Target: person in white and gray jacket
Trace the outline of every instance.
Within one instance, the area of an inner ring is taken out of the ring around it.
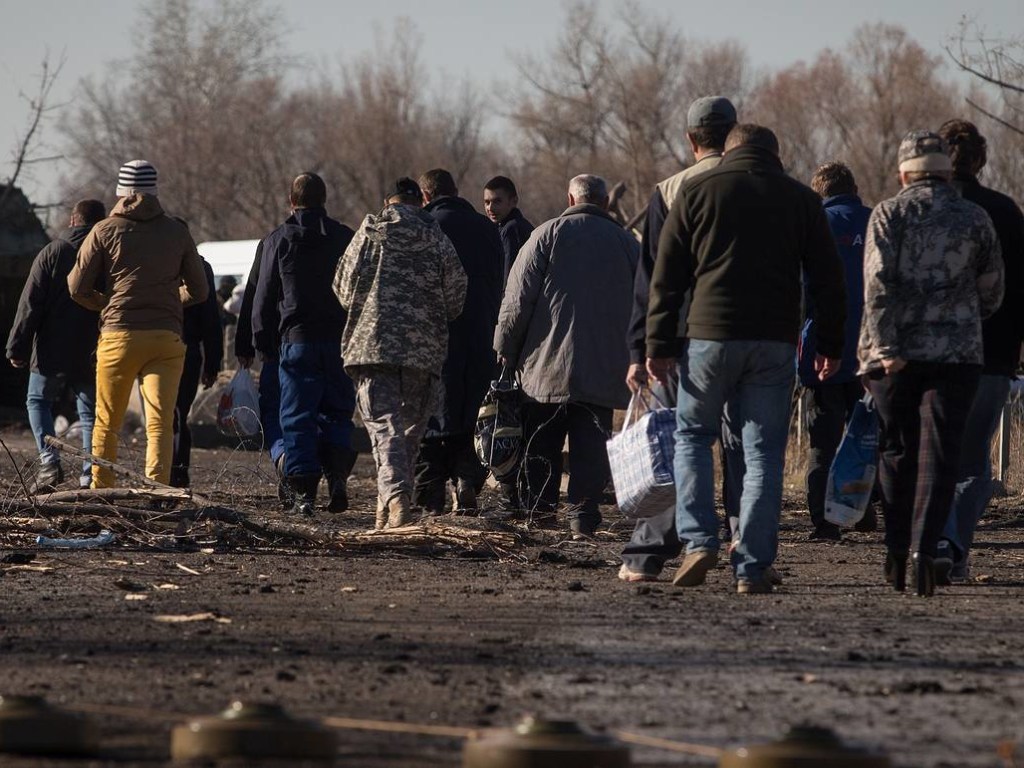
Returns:
[[[601,521],[598,505],[610,477],[605,442],[611,430],[613,409],[627,407],[630,394],[621,376],[630,361],[625,338],[632,307],[632,286],[639,256],[639,243],[608,214],[607,182],[595,175],[579,175],[570,182],[567,211],[536,228],[521,250],[510,273],[495,334],[495,348],[501,358],[521,373],[524,396],[524,437],[526,448],[519,495],[536,522],[552,523],[558,500],[563,446],[567,435],[572,469],[568,490],[570,528],[574,534],[592,535]]]

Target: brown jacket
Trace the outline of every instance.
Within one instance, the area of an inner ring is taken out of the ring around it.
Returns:
[[[108,218],[95,225],[78,252],[77,262],[67,278],[71,297],[81,305],[100,312],[101,331],[142,330],[168,330],[182,334],[182,307],[204,301],[209,289],[202,262],[186,226],[166,215],[156,196],[135,194],[119,200]]]

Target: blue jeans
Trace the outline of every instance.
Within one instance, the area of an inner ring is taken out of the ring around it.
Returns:
[[[355,395],[352,381],[344,372],[339,342],[282,343],[279,368],[280,392],[280,421],[283,437],[286,476],[319,475],[322,471],[319,448],[323,445],[342,448],[350,448],[353,428],[352,417],[355,405]]]
[[[269,452],[272,463],[276,464],[279,458],[284,452],[284,446],[280,420],[280,407],[281,397],[279,375],[279,361],[265,359],[261,367],[259,383],[259,398],[260,416],[263,432],[264,446]]]
[[[991,444],[999,425],[1002,412],[1009,394],[1011,381],[1008,376],[982,375],[969,413],[961,445],[960,466],[953,505],[942,536],[954,546],[957,563],[964,562],[972,546],[975,529],[991,497],[992,484]]]
[[[687,339],[679,364],[680,381],[678,394],[675,468],[677,488],[676,524],[680,539],[686,542],[688,552],[719,549],[718,520],[715,509],[713,445],[720,436],[726,401],[730,402],[731,431],[740,435],[744,463],[736,547],[731,558],[737,577],[757,581],[776,557],[785,455],[795,374],[793,363],[794,344],[770,341],[716,341]]]
[[[55,437],[53,406],[62,396],[67,387],[74,393],[82,434],[82,444],[85,451],[92,453],[92,434],[95,417],[95,380],[72,380],[62,374],[46,376],[32,371],[29,378],[26,403],[29,422],[35,438],[41,462],[45,464],[52,464],[59,461],[59,451],[46,445],[44,441],[45,436]],[[91,478],[91,461],[83,460],[82,478]]]

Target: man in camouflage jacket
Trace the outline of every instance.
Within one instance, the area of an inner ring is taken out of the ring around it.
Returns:
[[[341,344],[346,370],[356,384],[357,404],[371,440],[378,473],[377,529],[401,527],[412,522],[411,496],[414,484],[414,469],[420,442],[428,421],[436,408],[441,371],[447,354],[448,324],[462,313],[468,280],[454,247],[435,220],[421,209],[421,192],[415,181],[400,178],[381,213],[367,215],[339,263],[334,283],[335,293],[348,314]]]
[[[936,134],[919,131],[908,134],[899,147],[899,166],[902,191],[877,206],[870,217],[864,258],[865,302],[858,352],[860,370],[876,403],[881,423],[880,480],[888,551],[885,575],[898,591],[904,588],[907,556],[913,552],[917,593],[930,596],[935,588],[933,559],[953,499],[964,426],[980,376],[983,357],[981,321],[999,307],[1003,296],[1003,264],[998,240],[987,212],[962,198],[950,183],[952,166],[944,141]]]

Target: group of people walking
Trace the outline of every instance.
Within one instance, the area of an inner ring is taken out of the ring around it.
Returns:
[[[477,411],[498,371],[515,371],[521,386],[524,454],[517,481],[502,485],[503,504],[540,525],[555,525],[568,442],[567,523],[574,536],[591,536],[599,527],[610,476],[605,446],[616,410],[647,387],[676,409],[676,505],[637,524],[618,575],[624,581],[656,580],[667,561],[684,554],[674,584],[699,587],[727,548],[738,593],[769,593],[781,579],[775,569],[784,464],[795,380],[804,386],[811,448],[806,490],[815,539],[838,539],[842,533],[823,517],[827,475],[852,407],[869,391],[881,420],[880,500],[886,529],[885,577],[902,591],[910,568],[917,593],[930,596],[936,584],[967,576],[973,530],[991,491],[988,447],[1019,362],[1024,326],[1018,294],[1024,291],[1024,218],[1012,200],[979,184],[987,146],[974,125],[960,120],[906,136],[899,148],[900,193],[871,210],[861,203],[852,171],[834,160],[821,166],[807,186],[785,174],[777,136],[767,127],[741,122],[728,98],[704,96],[689,106],[686,133],[695,163],[655,187],[639,242],[610,211],[606,180],[586,173],[568,182],[566,211],[535,229],[519,210],[517,188],[501,175],[486,183],[480,215],[444,168],[397,180],[354,231],[327,215],[327,186],[317,173],[302,173],[291,183],[289,218],[261,240],[242,297],[233,350],[242,368],[260,361],[260,407],[266,445],[281,478],[280,497],[295,514],[313,514],[321,479],[326,479],[328,511],[346,511],[356,410],[370,438],[377,471],[376,529],[397,528],[448,508],[475,511],[487,474],[472,446]],[[146,475],[157,481],[188,485],[187,411],[198,385],[220,369],[222,349],[210,339],[219,321],[212,272],[199,256],[185,223],[163,213],[156,192],[157,170],[143,160],[121,167],[114,210],[92,200],[75,205],[70,230],[39,254],[6,350],[13,366],[33,365],[27,405],[42,459],[36,489],[52,488],[63,479],[59,456],[43,438],[53,432],[51,402],[66,384],[76,393],[85,444],[96,457],[113,461],[131,386],[140,380],[147,427]],[[726,535],[716,514],[714,444],[721,445]],[[82,483],[104,488],[115,481],[106,463],[83,467]],[[66,337],[65,322],[73,316],[76,337]]]

